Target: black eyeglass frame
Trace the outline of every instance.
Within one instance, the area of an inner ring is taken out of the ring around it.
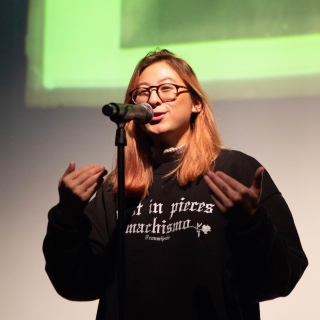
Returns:
[[[132,95],[134,91],[139,89],[142,88],[146,89],[148,92],[148,100],[144,103],[148,103],[151,95],[151,89],[153,88],[157,89],[155,90],[159,98],[162,102],[172,102],[176,100],[180,94],[188,92],[190,92],[190,88],[189,90],[187,87],[175,84],[169,83],[163,83],[163,84],[146,87],[138,87],[133,90],[130,93],[129,91],[129,95],[131,99],[134,103],[138,103],[133,99]],[[173,99],[169,100],[164,100],[160,97],[158,92],[160,87],[167,84],[170,85],[174,85],[172,86],[176,87],[176,95]],[[183,88],[187,90],[185,91],[177,91],[181,88]]]

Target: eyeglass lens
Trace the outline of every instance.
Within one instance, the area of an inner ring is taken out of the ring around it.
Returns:
[[[177,95],[178,91],[177,87],[171,84],[163,84],[159,86],[149,87],[151,88],[142,87],[135,89],[132,93],[132,98],[134,102],[138,104],[141,103],[145,103],[149,101],[150,96],[152,89],[156,91],[159,97],[162,101],[171,101],[175,99]]]

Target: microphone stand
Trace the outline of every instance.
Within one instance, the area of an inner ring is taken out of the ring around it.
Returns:
[[[125,218],[125,165],[124,148],[127,144],[126,137],[126,133],[124,127],[126,122],[130,121],[135,119],[141,123],[146,123],[150,122],[153,116],[153,109],[149,104],[143,103],[136,107],[134,111],[129,107],[133,105],[126,105],[114,103],[110,103],[102,108],[102,113],[107,116],[110,116],[111,121],[115,122],[117,125],[115,144],[117,147],[117,157],[118,179],[118,196],[117,200],[118,206],[118,246],[117,269],[118,291],[118,320],[124,320],[125,300],[125,229],[126,225]]]
[[[118,196],[117,200],[118,206],[118,251],[117,262],[118,298],[118,320],[124,320],[125,300],[125,165],[124,148],[127,144],[126,137],[126,133],[124,127],[126,121],[123,116],[119,115],[114,115],[109,118],[118,125],[117,126],[115,141],[115,146],[117,146],[117,157],[118,179]]]

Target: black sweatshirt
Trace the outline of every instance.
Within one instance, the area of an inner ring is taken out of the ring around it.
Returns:
[[[173,162],[161,164],[154,168],[154,180],[148,196],[141,202],[137,199],[127,199],[126,204],[127,224],[125,238],[126,279],[125,298],[125,319],[171,320],[187,320],[206,319],[255,320],[260,319],[259,302],[288,295],[301,277],[308,263],[300,242],[289,208],[266,170],[263,176],[263,189],[258,211],[242,225],[229,224],[212,201],[206,184],[202,177],[182,189],[175,180],[162,178],[175,166]],[[116,231],[116,196],[108,192],[108,185],[104,184],[82,214],[73,223],[63,224],[59,219],[56,206],[50,210],[48,229],[43,248],[46,260],[46,270],[57,292],[67,299],[80,301],[100,299],[97,316],[99,320],[117,320]],[[240,152],[223,150],[215,162],[214,171],[222,171],[249,187],[253,180],[254,172],[260,165],[256,160]]]

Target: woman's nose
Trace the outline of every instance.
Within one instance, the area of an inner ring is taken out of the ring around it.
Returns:
[[[156,106],[161,104],[162,102],[157,93],[155,89],[150,91],[150,95],[148,103],[152,106]]]

